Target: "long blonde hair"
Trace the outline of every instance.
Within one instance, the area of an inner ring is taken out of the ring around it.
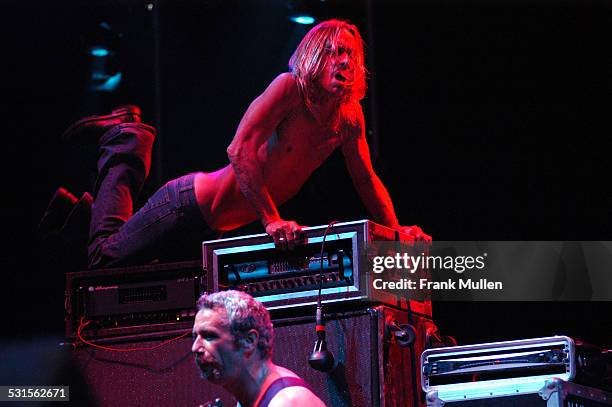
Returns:
[[[306,104],[310,108],[312,104],[312,99],[317,90],[316,79],[325,67],[329,60],[326,56],[329,51],[336,52],[340,33],[345,30],[352,34],[355,40],[355,45],[351,58],[354,71],[352,80],[344,84],[348,91],[343,97],[342,115],[354,123],[357,119],[357,109],[360,109],[359,102],[366,94],[366,71],[364,61],[364,42],[356,26],[345,21],[333,19],[323,22],[312,28],[304,37],[289,60],[289,67],[295,78]]]

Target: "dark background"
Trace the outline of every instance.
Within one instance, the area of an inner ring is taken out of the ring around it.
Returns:
[[[320,16],[346,18],[357,24],[367,42],[367,64],[370,71],[370,91],[363,102],[375,168],[389,189],[402,224],[419,224],[437,240],[610,240],[612,197],[610,186],[609,57],[611,3],[607,1],[439,1],[373,1],[315,0]],[[91,188],[95,154],[61,145],[60,134],[71,122],[85,114],[100,114],[119,104],[134,103],[143,106],[144,120],[159,127],[152,172],[142,198],[170,179],[193,170],[216,170],[227,163],[225,150],[246,107],[286,65],[292,51],[309,27],[289,22],[287,1],[159,1],[148,11],[144,1],[59,1],[51,3],[42,1],[2,2],[1,9],[3,54],[1,90],[3,98],[4,252],[2,259],[5,338],[19,342],[45,332],[61,338],[63,327],[63,294],[66,271],[36,236],[36,226],[53,192],[61,184],[78,195]],[[455,336],[462,344],[563,334],[609,346],[610,303],[552,302],[546,303],[434,303],[434,318],[444,332]],[[335,154],[311,178],[298,195],[281,209],[281,214],[308,226],[369,217],[351,186],[341,155]],[[108,72],[123,72],[119,90],[109,93],[89,90],[93,63],[87,47],[102,38],[110,41],[116,52],[108,61]],[[263,232],[260,224],[253,224],[232,233]],[[104,21],[111,29],[99,28]]]

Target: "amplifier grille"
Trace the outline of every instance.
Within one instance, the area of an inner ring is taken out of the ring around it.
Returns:
[[[166,300],[167,296],[166,287],[162,285],[158,285],[156,286],[140,287],[120,289],[118,293],[120,304],[132,304],[139,303],[156,302]]]

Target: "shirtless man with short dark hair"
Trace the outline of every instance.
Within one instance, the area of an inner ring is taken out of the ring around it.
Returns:
[[[402,227],[398,221],[389,194],[373,169],[365,136],[364,116],[360,103],[366,91],[363,41],[356,27],[344,21],[328,20],[311,29],[298,46],[290,61],[291,72],[280,74],[251,104],[241,120],[234,138],[227,150],[231,164],[215,172],[190,174],[170,182],[156,192],[143,208],[132,216],[132,199],[139,191],[149,171],[151,148],[155,132],[153,128],[140,122],[140,110],[133,106],[123,107],[106,116],[96,116],[79,121],[66,132],[66,138],[95,142],[100,150],[89,246],[90,267],[132,264],[153,259],[166,248],[176,246],[177,239],[196,239],[194,245],[214,232],[230,230],[259,219],[277,245],[292,248],[302,229],[295,221],[283,220],[276,207],[295,195],[307,179],[337,147],[341,147],[350,174],[358,193],[375,220],[387,226],[404,232],[418,240],[432,240],[417,226]]]

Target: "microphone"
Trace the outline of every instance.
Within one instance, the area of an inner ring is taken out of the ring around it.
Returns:
[[[338,221],[333,221],[328,224],[323,236],[320,255],[320,263],[319,284],[317,300],[316,321],[316,329],[317,339],[315,343],[313,351],[309,358],[309,365],[315,370],[323,372],[329,372],[333,369],[335,360],[332,353],[327,348],[325,322],[322,303],[323,266],[323,258],[326,236],[330,229]],[[342,255],[340,252],[340,267],[342,267]],[[327,259],[331,264],[331,257]]]
[[[317,339],[315,343],[313,351],[309,358],[309,363],[312,368],[318,371],[325,372],[331,371],[334,366],[334,356],[327,348],[325,323],[322,305],[317,305],[316,318],[316,327]]]

